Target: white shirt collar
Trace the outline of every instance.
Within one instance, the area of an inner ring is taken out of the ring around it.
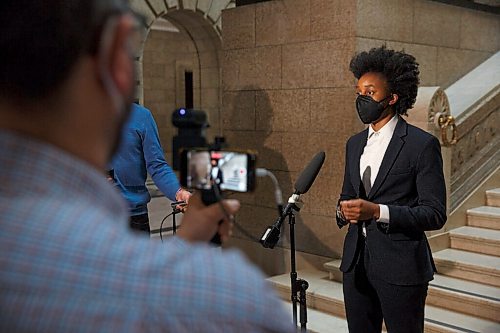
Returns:
[[[385,124],[380,130],[376,132],[373,128],[371,124],[368,127],[368,138],[369,138],[373,135],[371,134],[377,133],[381,136],[383,137],[387,137],[391,138],[393,134],[399,118],[397,114],[392,117],[390,121]]]

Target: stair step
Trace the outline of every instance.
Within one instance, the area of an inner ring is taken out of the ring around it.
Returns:
[[[480,206],[480,207],[469,209],[467,211],[467,225],[472,226],[493,229],[500,230],[500,207],[486,206]]]
[[[342,284],[338,282],[330,280],[327,272],[312,270],[304,270],[298,272],[298,277],[306,280],[310,283],[307,292],[307,297],[308,311],[311,308],[339,317],[345,317],[343,298]],[[500,324],[491,321],[478,318],[452,311],[438,308],[433,306],[426,305],[425,328],[425,333],[478,332],[487,333],[500,332]],[[288,273],[283,275],[275,276],[268,279],[275,287],[283,299],[290,299],[290,277]],[[328,330],[325,332],[330,332],[335,330]]]
[[[337,317],[321,311],[316,310],[312,308],[307,308],[307,321],[306,325],[308,333],[313,333],[348,332],[348,327],[347,322],[345,318]],[[288,301],[283,301],[284,307],[292,313],[292,303]],[[297,326],[300,327],[300,310],[297,305]]]
[[[343,300],[343,295],[342,284],[334,281],[329,280],[328,272],[312,270],[303,270],[298,273],[298,277],[309,282],[309,287],[307,290],[307,299],[306,299],[308,307],[328,313],[335,316],[345,318],[345,310]],[[291,299],[290,283],[291,283],[289,274],[280,275],[271,277],[268,280],[274,285],[282,299],[289,300]]]
[[[453,249],[446,249],[433,253],[433,256],[439,273],[444,275],[491,285],[496,287],[500,287],[500,257]]]
[[[448,332],[461,333],[496,333],[500,332],[500,324],[486,320],[444,309],[432,306],[426,306],[425,313],[425,332],[428,333]]]
[[[486,202],[487,206],[491,206],[500,207],[500,188],[495,188],[497,189],[491,189],[486,191]]]
[[[496,256],[500,256],[500,230],[489,229],[466,226],[451,230],[449,233],[450,236],[451,248],[468,251],[485,254]]]
[[[338,282],[342,282],[343,280],[343,274],[340,270],[341,259],[336,259],[334,260],[326,263],[322,266],[329,272],[329,276],[330,280],[333,280]]]
[[[440,274],[435,274],[434,280],[430,282],[428,291],[427,304],[429,305],[442,307],[450,310],[494,321],[499,321],[500,305],[500,288],[451,277]],[[330,279],[339,282],[338,277],[342,278],[342,274],[339,269],[341,260],[339,259],[324,264],[325,269],[329,272]]]
[[[427,304],[438,307],[497,322],[500,322],[498,314],[500,313],[500,288],[446,276],[440,274],[436,274],[431,282],[430,280],[427,300]]]

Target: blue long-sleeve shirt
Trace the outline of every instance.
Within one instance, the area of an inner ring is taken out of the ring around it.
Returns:
[[[138,215],[147,213],[147,204],[151,198],[149,193],[145,184],[148,171],[156,185],[165,196],[171,200],[175,200],[175,195],[180,187],[179,182],[175,174],[165,160],[163,150],[160,143],[157,126],[152,115],[149,110],[137,104],[133,104],[132,110],[129,118],[123,129],[122,138],[120,146],[111,163],[110,167],[113,171],[115,181],[129,205],[131,215]]]

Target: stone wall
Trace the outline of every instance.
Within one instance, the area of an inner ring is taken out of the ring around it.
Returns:
[[[281,184],[285,201],[291,195],[294,181],[313,156],[323,149],[326,153],[325,164],[310,191],[303,197],[305,204],[296,222],[296,247],[300,251],[331,257],[339,256],[344,231],[339,232],[333,218],[335,206],[342,180],[344,159],[344,146],[347,138],[354,132],[362,128],[352,108],[355,98],[353,88],[354,80],[348,69],[348,62],[355,50],[354,24],[356,7],[354,2],[347,0],[341,2],[291,0],[266,2],[225,11],[222,18],[223,56],[223,102],[222,106],[223,132],[232,148],[254,149],[259,153],[258,166],[273,170]],[[272,183],[269,179],[259,179],[256,191],[252,194],[239,195],[243,205],[237,221],[248,234],[237,233],[236,237],[258,239],[267,227],[275,221],[277,214],[273,195],[274,191]],[[254,249],[246,251],[252,259],[258,262],[269,261],[275,250]],[[284,224],[283,246],[288,247],[288,225]],[[286,258],[276,258],[275,267],[281,267]]]
[[[183,73],[187,66],[194,71],[194,107],[206,111],[211,126],[207,134],[210,141],[216,135],[221,135],[219,112],[221,104],[220,83],[221,79],[220,74],[221,42],[220,35],[222,10],[236,6],[234,0],[130,0],[131,7],[145,19],[146,25],[144,31],[143,49],[137,56],[136,62],[137,72],[137,87],[136,98],[151,108],[160,129],[160,139],[167,154],[167,160],[171,162],[171,143],[175,130],[170,123],[171,112],[176,108],[184,106],[184,86]],[[159,36],[152,36],[158,34],[151,34],[151,26],[160,18],[165,18],[175,25],[181,31],[179,35]],[[175,68],[172,70],[172,61],[171,57],[175,58]],[[196,57],[190,56],[194,45]],[[184,51],[189,44],[189,51]],[[174,76],[176,83],[171,83]],[[163,68],[170,73],[162,72]]]
[[[171,140],[176,131],[171,124],[171,114],[178,107],[183,107],[185,94],[184,87],[184,69],[193,71],[194,83],[198,82],[199,75],[197,55],[195,45],[184,29],[177,32],[170,32],[154,30],[150,32],[144,48],[143,59],[143,71],[144,105],[151,110],[158,126],[162,146],[169,156],[168,152],[171,152]],[[194,94],[195,105],[199,105],[199,94]],[[199,85],[197,90],[199,93]]]
[[[416,57],[421,66],[421,86],[439,86],[444,89],[463,76],[500,49],[500,16],[481,11],[459,7],[428,0],[357,0],[357,26],[356,31],[357,41],[356,50],[366,50],[386,42],[389,48],[402,49]]]
[[[414,55],[421,66],[421,85],[446,87],[476,66],[500,48],[499,19],[496,15],[424,0],[276,0],[223,11],[222,22],[223,56],[222,67],[223,96],[222,101],[222,119],[223,133],[232,147],[254,149],[259,152],[259,166],[272,170],[280,181],[285,199],[290,195],[295,179],[316,152],[326,150],[325,164],[309,193],[303,196],[305,205],[296,224],[296,247],[300,251],[323,257],[340,257],[345,230],[339,231],[334,220],[334,209],[341,187],[344,162],[344,149],[347,138],[362,129],[354,108],[354,79],[348,69],[349,60],[357,52],[386,43],[389,48],[402,49]],[[256,192],[238,196],[244,204],[237,222],[246,232],[238,232],[234,244],[238,247],[238,237],[252,260],[262,264],[268,274],[278,274],[287,258],[279,258],[273,250],[262,249],[258,243],[253,247],[247,245],[249,239],[256,242],[268,225],[273,223],[277,215],[274,205],[272,182],[260,178]],[[267,262],[272,255],[275,259],[275,270]],[[282,236],[283,246],[288,247],[288,236]],[[290,229],[285,225],[285,234]]]

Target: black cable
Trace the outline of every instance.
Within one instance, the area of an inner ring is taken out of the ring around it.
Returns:
[[[163,242],[162,235],[162,230],[163,222],[170,216],[174,214],[174,211],[164,217],[162,221],[161,220],[160,229],[160,236],[161,242]]]
[[[235,217],[234,216],[230,216],[225,209],[224,205],[222,203],[222,197],[220,192],[218,186],[214,186],[214,192],[217,199],[217,201],[223,212],[225,216],[229,221],[233,223],[233,224],[244,236],[253,241],[258,242],[260,241],[260,239],[253,236],[240,225],[236,221]],[[229,196],[233,194],[235,194],[235,192],[231,192],[226,196]]]

